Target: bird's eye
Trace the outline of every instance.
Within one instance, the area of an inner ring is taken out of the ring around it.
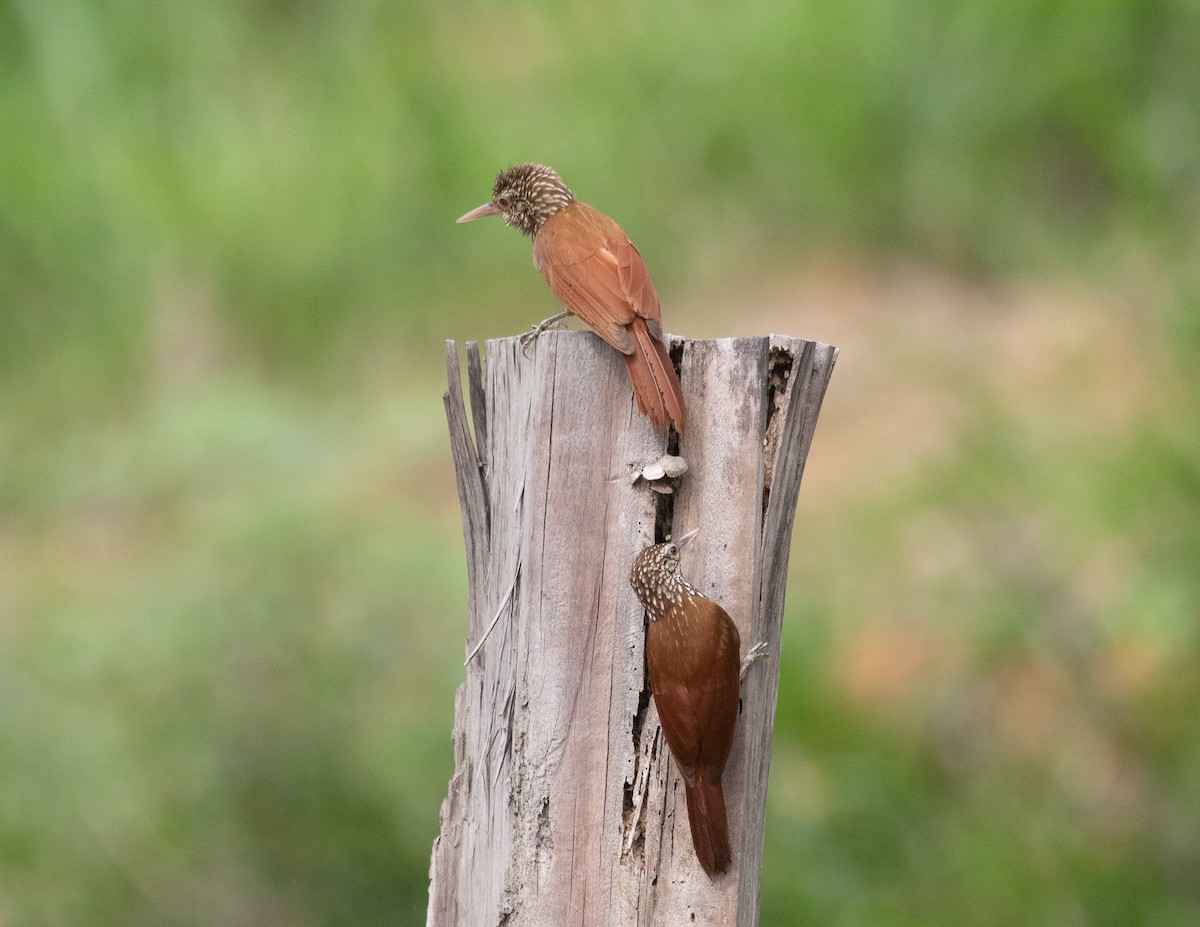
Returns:
[[[668,556],[673,558],[678,556],[678,549],[676,545],[672,544],[667,549]]]
[[[500,196],[497,200],[497,204],[501,209],[505,209],[509,208],[510,204],[510,199],[506,196]]]

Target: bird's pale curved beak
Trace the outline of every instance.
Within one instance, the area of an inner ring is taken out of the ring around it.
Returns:
[[[472,210],[458,218],[455,222],[462,223],[472,221],[483,217],[500,214],[500,210],[490,202],[488,202]]]
[[[674,540],[676,547],[681,548],[685,546],[689,542],[699,533],[700,529],[696,528],[682,535]]]

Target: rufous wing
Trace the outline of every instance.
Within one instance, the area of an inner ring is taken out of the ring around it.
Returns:
[[[621,353],[630,354],[636,349],[627,327],[637,316],[654,322],[654,333],[661,336],[660,307],[655,289],[640,254],[616,222],[586,204],[575,203],[549,218],[537,232],[533,244],[534,263],[554,293],[567,308]]]
[[[737,629],[725,611],[713,601],[699,596],[688,600],[693,611],[683,623],[672,626],[677,617],[671,614],[650,624],[647,633],[647,651],[651,687],[665,738],[687,781],[693,782],[698,770],[708,783],[719,784],[731,748],[738,711],[740,639]]]

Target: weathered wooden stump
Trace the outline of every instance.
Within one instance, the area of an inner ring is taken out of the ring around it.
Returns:
[[[786,568],[800,479],[837,349],[781,336],[672,343],[688,405],[689,429],[677,451],[690,465],[683,477],[653,487],[635,475],[669,448],[634,405],[624,365],[613,350],[588,332],[546,332],[523,354],[516,337],[487,343],[486,380],[476,344],[468,344],[468,380],[474,435],[464,405],[456,346],[447,342],[449,390],[445,398],[463,517],[470,591],[466,678],[455,699],[455,771],[441,811],[441,832],[433,847],[428,925],[438,927],[700,924],[753,925],[757,920],[766,789],[775,709]],[[683,572],[699,590],[722,604],[739,627],[744,648],[766,640],[771,653],[750,671],[743,688],[743,709],[724,781],[734,858],[732,870],[711,881],[695,861],[681,783],[659,729],[644,666],[644,613],[628,583],[632,559],[645,545],[695,528],[701,533],[684,551]]]

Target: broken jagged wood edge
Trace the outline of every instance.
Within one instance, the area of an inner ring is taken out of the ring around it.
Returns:
[[[767,775],[777,689],[784,582],[800,475],[837,350],[784,336],[673,343],[689,413],[689,428],[679,452],[690,462],[674,496],[660,496],[629,476],[667,450],[666,442],[636,410],[621,357],[588,332],[547,332],[525,356],[515,338],[488,342],[486,370],[473,343],[468,345],[468,375],[474,439],[467,419],[456,348],[449,342],[447,410],[468,556],[468,665],[455,701],[455,765],[432,854],[428,925],[755,924],[757,916]],[[743,690],[744,707],[724,780],[734,852],[732,871],[711,882],[695,862],[678,773],[663,742],[644,676],[644,612],[627,584],[634,555],[658,535],[697,528],[701,534],[686,550],[684,575],[729,610],[742,635],[743,653],[761,639],[771,644],[770,654],[750,671]]]

